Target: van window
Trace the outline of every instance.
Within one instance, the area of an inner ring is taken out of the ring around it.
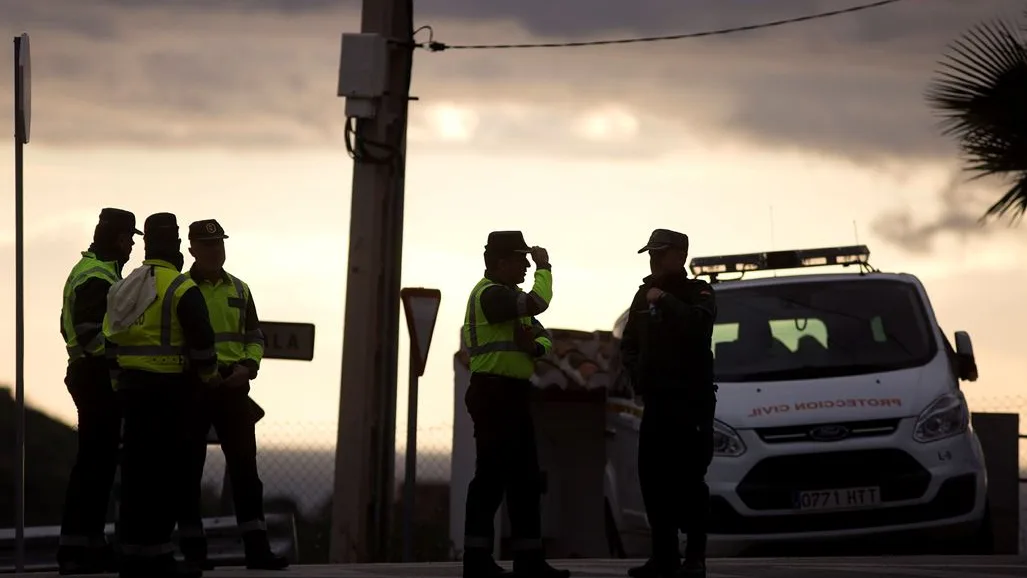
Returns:
[[[741,288],[717,287],[718,317],[713,333],[713,349],[717,379],[722,382],[793,380],[870,373],[925,365],[936,354],[937,346],[927,324],[924,306],[914,285],[892,280],[851,279],[844,281],[805,282]]]

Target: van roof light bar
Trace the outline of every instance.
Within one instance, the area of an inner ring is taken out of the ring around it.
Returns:
[[[846,266],[855,264],[868,269],[870,252],[866,245],[789,250],[755,253],[693,258],[689,266],[693,276],[709,275],[715,279],[718,274],[791,269],[836,265]]]

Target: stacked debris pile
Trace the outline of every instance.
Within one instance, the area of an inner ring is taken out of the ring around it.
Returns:
[[[590,332],[564,329],[551,329],[554,345],[551,352],[537,361],[532,381],[540,389],[558,389],[567,391],[605,389],[615,393],[626,387],[620,369],[618,342],[610,331],[594,331]],[[455,357],[464,367],[468,367],[469,358],[463,345]]]

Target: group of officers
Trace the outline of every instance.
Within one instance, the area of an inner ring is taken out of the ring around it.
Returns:
[[[689,278],[685,269],[689,242],[686,234],[657,228],[639,253],[648,253],[651,275],[644,278],[632,301],[620,345],[622,362],[636,393],[641,395],[644,403],[637,456],[639,481],[651,532],[651,557],[642,565],[628,570],[631,578],[704,578],[710,496],[705,477],[713,456],[713,426],[716,401],[711,343],[717,311],[712,287],[704,281]],[[543,486],[530,407],[531,378],[536,360],[553,350],[552,337],[535,317],[548,309],[553,297],[552,267],[546,249],[527,245],[520,231],[491,232],[484,250],[485,273],[468,298],[462,335],[472,373],[464,402],[473,422],[477,465],[466,498],[463,578],[503,578],[510,574],[493,560],[494,517],[505,496],[510,518],[513,578],[569,578],[570,571],[555,569],[545,561],[541,531],[540,502]],[[536,266],[533,286],[526,293],[517,286],[525,281],[530,256]],[[678,539],[679,530],[688,536],[682,563]]]
[[[60,325],[70,355],[66,383],[79,411],[79,451],[66,496],[58,558],[61,574],[101,573],[116,569],[125,578],[197,577],[210,567],[198,508],[207,432],[213,424],[225,454],[249,569],[283,569],[288,562],[271,551],[264,522],[261,483],[257,473],[254,425],[263,413],[248,396],[249,382],[257,376],[264,342],[249,286],[225,271],[224,230],[216,220],[196,221],[189,226],[190,253],[196,261],[186,274],[176,215],[160,212],[147,218],[141,233],[131,212],[104,208],[91,247],[68,276]],[[569,578],[570,572],[547,564],[541,534],[540,502],[543,486],[530,407],[531,381],[536,360],[553,350],[552,336],[535,317],[547,310],[553,297],[552,267],[546,249],[527,245],[520,231],[491,232],[484,250],[485,272],[468,299],[461,339],[470,359],[471,378],[464,402],[475,426],[476,466],[466,499],[463,578]],[[648,253],[651,275],[644,278],[632,301],[621,342],[621,358],[635,390],[644,400],[638,452],[639,480],[651,532],[652,555],[646,563],[628,571],[631,578],[706,578],[705,556],[710,495],[705,476],[713,455],[713,420],[716,401],[711,343],[716,307],[712,286],[687,275],[688,236],[658,228],[638,253]],[[505,496],[512,530],[513,572],[508,572],[493,560],[494,518]],[[118,553],[105,542],[104,531],[107,503],[118,461],[119,438],[122,444]],[[146,255],[142,265],[123,279],[121,274],[138,234],[143,234]],[[530,257],[535,262],[534,283],[527,293],[517,287],[525,281]],[[177,523],[184,566],[175,561],[172,534]],[[678,531],[687,534],[684,562],[678,546]]]
[[[58,554],[61,575],[117,572],[124,577],[199,577],[210,565],[199,507],[208,432],[213,426],[225,456],[248,568],[267,570],[285,569],[289,562],[271,551],[264,520],[262,483],[257,472],[255,425],[264,412],[249,396],[250,381],[257,377],[265,345],[249,285],[224,270],[226,233],[213,218],[192,223],[187,232],[194,264],[185,272],[177,217],[169,212],[152,214],[139,232],[133,212],[108,207],[101,212],[91,245],[69,274],[64,288],[61,327],[69,358],[65,382],[78,410],[79,450],[66,493]],[[120,457],[121,491],[116,548],[105,539],[105,514]],[[131,256],[136,236],[142,234],[145,254],[143,264],[125,277],[121,271]],[[176,562],[172,538],[176,525],[184,563]]]

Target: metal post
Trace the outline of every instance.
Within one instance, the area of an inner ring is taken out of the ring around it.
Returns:
[[[388,162],[354,162],[343,357],[333,503],[330,562],[383,561],[388,555],[389,531],[394,479],[396,377],[404,194],[405,143],[412,51],[412,0],[363,0],[361,32],[378,33],[391,40],[390,49],[389,91],[380,104],[375,119],[358,121],[357,138],[377,143],[376,151],[380,156],[382,145],[390,149]]]
[[[403,562],[413,562],[413,537],[416,485],[418,393],[419,376],[416,368],[419,362],[413,343],[411,343],[410,349],[407,426],[405,461],[405,470],[403,504]]]
[[[25,556],[24,532],[25,528],[25,426],[24,370],[24,261],[23,216],[23,135],[15,134],[15,231],[16,275],[15,336],[16,374],[15,378],[16,400],[15,493],[15,572],[24,572]],[[15,118],[19,116],[22,105],[21,100],[23,92],[22,75],[18,73],[21,60],[21,37],[15,40],[14,72],[15,76]]]

